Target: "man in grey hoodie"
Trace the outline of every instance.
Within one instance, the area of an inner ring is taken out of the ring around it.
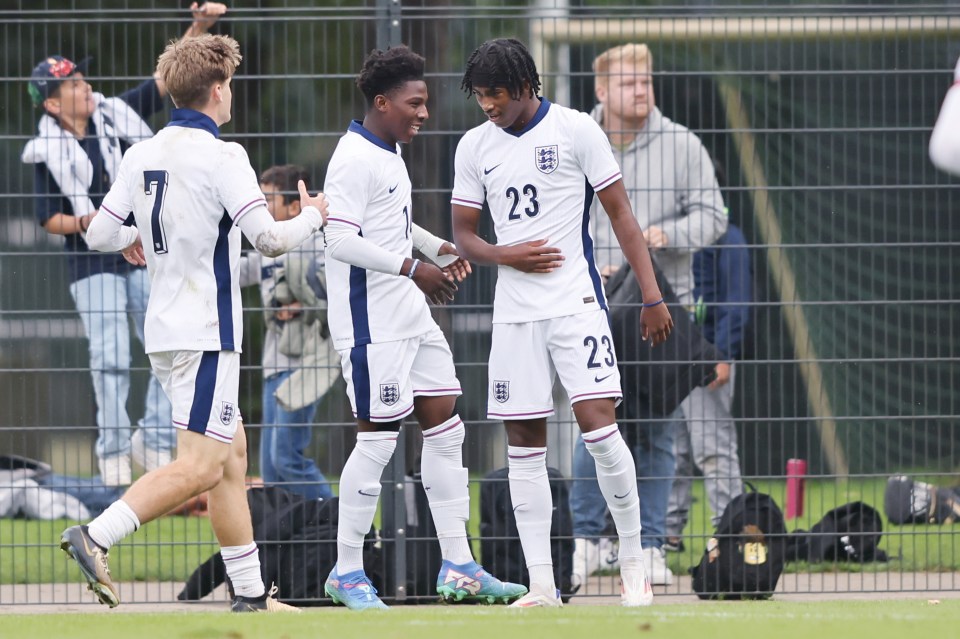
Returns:
[[[591,114],[607,133],[620,168],[632,207],[656,262],[681,302],[693,311],[693,256],[696,251],[714,243],[726,230],[727,220],[712,161],[699,138],[685,127],[666,118],[657,107],[652,81],[653,56],[646,44],[628,44],[604,51],[594,62],[596,105]],[[648,422],[632,429],[637,468],[645,565],[653,585],[669,585],[673,579],[661,549],[666,539],[666,515],[675,466],[671,421],[684,418],[678,411],[669,420]],[[604,507],[589,456],[579,441],[574,453],[574,480],[571,495],[576,545],[574,572],[584,578],[599,566],[598,538],[605,528]],[[595,243],[595,259],[605,277],[616,271],[625,261],[607,217],[596,210],[599,206],[595,200],[591,218]],[[632,419],[631,406],[625,405],[627,419]]]

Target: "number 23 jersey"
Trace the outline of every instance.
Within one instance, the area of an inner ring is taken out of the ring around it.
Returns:
[[[480,209],[486,199],[492,217],[498,246],[509,246],[546,238],[546,246],[559,248],[565,259],[561,267],[548,274],[525,273],[508,266],[499,266],[493,317],[493,323],[531,322],[607,308],[601,280],[595,263],[590,228],[590,207],[595,193],[622,178],[605,132],[587,114],[557,105],[542,97],[540,107],[529,124],[519,132],[499,128],[490,121],[468,131],[459,142],[456,153],[452,204]]]

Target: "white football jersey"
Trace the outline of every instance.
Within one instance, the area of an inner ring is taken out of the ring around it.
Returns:
[[[323,191],[329,203],[327,226],[345,225],[372,243],[394,254],[410,258],[412,254],[412,185],[398,145],[392,147],[366,129],[357,121],[353,121],[345,135],[341,138],[329,163]],[[423,294],[409,278],[360,268],[341,261],[327,254],[328,319],[330,332],[337,351],[368,344],[405,339],[428,332],[435,325]]]
[[[241,352],[242,316],[237,265],[240,257],[241,233],[235,222],[246,213],[266,203],[245,150],[238,144],[219,141],[217,128],[211,119],[197,112],[175,110],[175,120],[149,140],[133,145],[124,156],[117,179],[102,203],[101,211],[122,221],[133,210],[152,284],[145,321],[145,349],[147,353],[181,350]]]
[[[546,238],[547,246],[559,248],[565,260],[560,268],[548,274],[530,274],[505,266],[499,266],[493,317],[495,323],[529,322],[607,308],[601,280],[595,263],[590,228],[590,206],[596,192],[622,178],[605,133],[588,114],[560,106],[541,98],[541,105],[532,121],[520,132],[501,129],[489,121],[467,132],[458,144],[455,163],[456,172],[451,203],[481,209],[484,201],[488,203],[499,245],[507,246]]]

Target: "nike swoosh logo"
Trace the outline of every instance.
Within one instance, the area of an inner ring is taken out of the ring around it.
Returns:
[[[595,376],[595,383],[599,383],[603,381],[612,376],[613,372],[603,377]]]
[[[496,165],[491,168],[487,169],[485,167],[484,171],[484,174],[487,175],[489,174],[496,169],[501,165],[502,165],[502,161],[501,163]]]
[[[379,497],[379,493],[373,494],[367,493],[362,490],[358,490],[359,495],[374,497]]]
[[[92,556],[95,554],[95,550],[90,548],[88,544],[85,536],[81,535],[81,539],[83,543],[85,551],[87,555]]]
[[[628,490],[628,492],[622,495],[618,495],[614,494],[614,497],[617,499],[622,499],[626,497],[630,494],[631,490]]]
[[[526,506],[525,502],[524,504],[520,504],[516,506],[513,508],[513,512],[516,512],[517,509],[522,507],[525,506]]]
[[[399,183],[393,187],[388,189],[388,192],[392,194],[398,187],[399,185]]]

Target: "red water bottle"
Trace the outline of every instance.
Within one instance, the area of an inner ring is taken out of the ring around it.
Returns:
[[[807,468],[807,464],[806,460],[800,459],[788,459],[786,466],[786,474],[787,476],[786,487],[785,519],[792,519],[802,516],[804,511],[804,485]]]

